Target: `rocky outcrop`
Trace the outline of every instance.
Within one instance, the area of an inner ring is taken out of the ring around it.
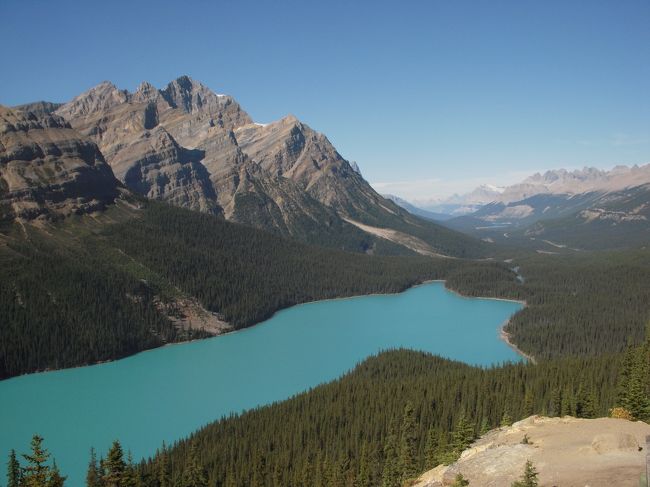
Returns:
[[[587,486],[594,487],[627,486],[631,487],[639,485],[639,476],[644,471],[646,454],[645,437],[650,434],[650,425],[642,422],[631,422],[623,419],[603,418],[596,419],[554,418],[532,416],[509,427],[493,430],[477,441],[463,453],[457,462],[448,466],[440,466],[424,474],[414,486],[421,487],[439,487],[451,485],[459,472],[470,481],[470,486],[495,487],[509,486],[521,477],[527,460],[531,460],[539,473],[539,483],[543,486]]]
[[[0,220],[53,218],[74,214],[88,213],[102,209],[117,197],[119,184],[95,143],[74,131],[67,122],[60,117],[43,113],[38,116],[30,112],[14,110],[0,106]]]

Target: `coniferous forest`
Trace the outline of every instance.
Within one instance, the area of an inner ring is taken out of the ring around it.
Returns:
[[[236,328],[252,325],[269,317],[277,310],[299,303],[320,299],[363,294],[398,292],[424,280],[445,278],[455,272],[462,283],[462,269],[470,267],[495,269],[486,273],[514,282],[514,274],[502,264],[416,256],[395,257],[363,255],[305,245],[265,232],[210,216],[149,201],[145,210],[120,222],[90,228],[82,218],[71,231],[69,222],[46,229],[15,227],[8,229],[6,243],[0,250],[3,272],[0,291],[0,379],[37,370],[67,367],[118,358],[169,342],[205,336],[200,330],[180,330],[175,328],[158,304],[186,296],[196,297],[207,310],[217,313]]]
[[[344,377],[282,402],[221,419],[173,445],[163,446],[152,459],[129,459],[117,441],[105,458],[90,457],[87,486],[143,486],[395,486],[440,463],[451,463],[481,432],[535,414],[593,417],[611,414],[636,419],[650,420],[650,346],[645,340],[650,262],[648,249],[620,252],[585,253],[578,256],[516,254],[514,263],[500,259],[477,261],[409,256],[369,256],[308,246],[215,218],[150,202],[137,216],[86,229],[71,240],[64,226],[49,230],[56,239],[36,228],[27,230],[27,238],[10,232],[1,256],[8,277],[1,284],[3,322],[1,342],[4,377],[42,368],[66,366],[117,357],[172,341],[202,335],[175,328],[156,303],[193,295],[208,309],[219,313],[236,327],[248,326],[271,315],[277,309],[308,300],[373,292],[396,292],[427,279],[446,279],[448,287],[466,295],[526,300],[527,306],[513,317],[507,329],[516,345],[536,358],[536,362],[479,368],[414,351],[393,350],[368,359]],[[9,460],[10,486],[32,485],[29,477],[49,460],[39,438],[34,439],[37,452]],[[42,472],[50,486],[65,485],[64,473],[49,465]],[[41,327],[38,334],[24,333],[36,323]],[[524,280],[518,280],[514,265]]]

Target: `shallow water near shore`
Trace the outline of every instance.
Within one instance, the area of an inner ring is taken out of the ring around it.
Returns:
[[[259,325],[232,334],[148,351],[117,361],[92,366],[28,375],[0,382],[0,461],[3,465],[12,447],[20,453],[27,452],[31,436],[37,433],[45,438],[45,445],[54,456],[70,487],[83,487],[91,445],[103,455],[114,439],[119,439],[124,449],[131,451],[135,459],[153,454],[163,441],[170,444],[209,422],[231,413],[280,400],[340,376],[365,358],[382,350],[400,347],[426,351],[477,365],[486,365],[522,359],[499,338],[500,326],[523,305],[516,302],[461,297],[446,290],[440,281],[411,288],[404,293],[315,302],[286,309]]]

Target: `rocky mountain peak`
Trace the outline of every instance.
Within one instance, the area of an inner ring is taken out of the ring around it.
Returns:
[[[60,107],[56,112],[68,120],[75,117],[88,115],[92,113],[105,111],[117,105],[127,102],[129,98],[129,94],[127,90],[119,90],[112,82],[105,81],[76,97],[70,102]]]
[[[159,90],[150,83],[144,80],[138,87],[135,92],[131,97],[132,101],[136,102],[140,102],[151,101],[157,99],[160,95]]]
[[[209,105],[221,104],[219,98],[230,98],[223,95],[218,95],[202,84],[186,76],[182,76],[168,84],[166,88],[161,91],[163,96],[173,108],[179,108],[188,113],[213,108]]]

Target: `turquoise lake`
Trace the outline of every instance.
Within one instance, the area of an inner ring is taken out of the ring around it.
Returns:
[[[523,305],[519,303],[485,299],[464,298],[446,290],[440,281],[408,289],[405,293],[315,302],[283,310],[265,322],[239,332],[190,343],[175,345],[141,353],[118,361],[86,367],[28,375],[0,382],[0,465],[4,466],[10,449],[26,453],[32,435],[37,433],[45,438],[45,445],[54,456],[70,487],[83,487],[91,445],[103,454],[114,439],[119,439],[125,450],[130,450],[135,459],[150,455],[165,441],[169,444],[209,422],[228,414],[279,400],[340,376],[368,356],[389,348],[402,347],[426,351],[477,365],[486,365],[522,359],[499,338],[499,327]]]

